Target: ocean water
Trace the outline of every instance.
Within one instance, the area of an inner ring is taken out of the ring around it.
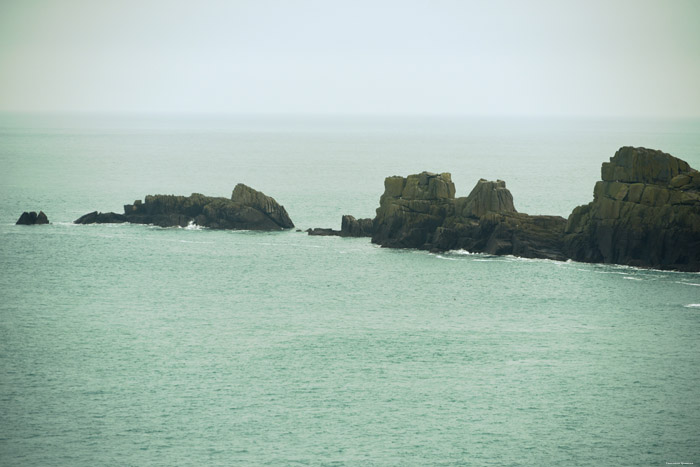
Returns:
[[[373,217],[386,175],[451,171],[459,196],[466,196],[479,178],[505,179],[520,212],[566,215],[577,205],[589,202],[602,164],[623,144],[661,149],[700,167],[700,121],[409,118],[131,117],[2,115],[0,123],[0,465],[114,465],[664,465],[668,462],[700,462],[700,274],[470,254],[462,251],[439,254],[381,249],[364,239],[313,237],[294,231],[269,233],[122,225],[74,225],[70,222],[90,210],[121,211],[122,205],[155,193],[229,195],[241,181],[278,199],[299,228],[339,227],[341,214]],[[32,227],[13,225],[22,211],[42,209],[53,223]]]

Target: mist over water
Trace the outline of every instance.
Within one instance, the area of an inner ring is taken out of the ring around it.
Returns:
[[[441,254],[380,249],[367,240],[309,236],[301,232],[237,232],[127,225],[72,225],[72,220],[92,210],[121,212],[122,205],[155,193],[229,196],[236,183],[242,182],[278,199],[298,227],[339,227],[341,214],[373,217],[386,175],[451,171],[459,196],[466,196],[479,178],[506,180],[519,212],[567,216],[575,206],[589,202],[602,164],[623,144],[661,149],[700,167],[699,120],[647,120],[337,117],[106,117],[3,115],[0,119],[0,263],[0,463],[10,465],[395,464],[505,464],[644,465],[699,461],[700,415],[700,275],[452,252]],[[22,211],[42,209],[53,224],[31,227],[13,225]]]

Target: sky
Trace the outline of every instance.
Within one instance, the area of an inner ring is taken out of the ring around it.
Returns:
[[[209,0],[0,0],[0,112],[64,112],[223,114],[450,115],[699,117],[700,113],[700,0],[517,0],[345,1]]]

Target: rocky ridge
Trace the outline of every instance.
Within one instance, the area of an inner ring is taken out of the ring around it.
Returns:
[[[192,223],[197,225],[214,229],[277,230],[293,228],[294,225],[284,207],[280,205],[272,198],[243,184],[237,184],[230,199],[222,197],[211,197],[196,193],[189,196],[161,195],[147,195],[143,202],[139,200],[124,206],[124,214],[91,212],[74,221],[77,224],[106,223],[120,223],[127,222],[141,224],[151,224],[163,227],[184,227]]]

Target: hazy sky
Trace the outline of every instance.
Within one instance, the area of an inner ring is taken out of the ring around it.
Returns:
[[[404,114],[647,116],[700,116],[700,0],[456,1],[325,1],[29,0],[0,0],[0,111],[150,112],[207,113]]]

